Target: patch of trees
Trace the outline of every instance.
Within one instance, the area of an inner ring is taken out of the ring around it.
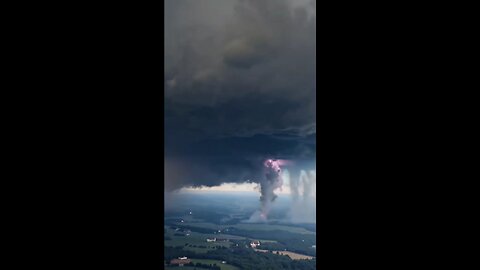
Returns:
[[[211,234],[216,230],[212,229],[202,228],[198,227],[194,227],[187,225],[178,225],[177,227],[183,230],[187,230],[187,229],[193,232],[196,232],[208,234]]]
[[[193,264],[192,262],[192,266],[196,266],[194,267],[200,268],[216,270],[221,270],[221,267],[215,264],[206,264],[198,263],[197,261],[197,263],[193,265]]]
[[[309,260],[295,261],[286,256],[280,256],[269,253],[256,252],[250,249],[239,249],[234,252],[226,250],[212,252],[211,250],[204,255],[206,257],[210,257],[210,259],[223,260],[227,261],[229,264],[245,269],[261,270],[268,269],[274,270],[293,269],[305,270],[316,269],[316,261]]]
[[[311,249],[311,245],[306,245],[304,241],[303,243],[301,240],[296,239],[294,240],[289,240],[282,242],[265,242],[261,243],[261,249],[276,251],[277,250],[286,250],[301,254],[312,256],[316,256],[316,249],[312,248]]]
[[[270,231],[260,230],[257,231],[253,230],[241,230],[233,228],[229,228],[228,234],[246,237],[252,239],[264,239],[275,240],[279,243],[261,243],[261,248],[269,250],[282,250],[286,249],[289,251],[311,256],[316,256],[316,250],[311,246],[316,244],[316,239],[314,234],[304,234],[294,233],[282,230],[274,230]],[[184,230],[188,229],[195,232],[211,234],[214,230],[186,225],[179,225],[178,227]],[[234,240],[230,240],[234,245],[238,243],[243,248],[245,244],[249,245],[250,241],[247,238],[247,242],[244,240],[239,241]]]
[[[222,270],[220,269],[222,268],[215,264],[205,264],[199,263],[193,264],[195,263],[191,262],[187,264],[184,264],[184,266],[197,267],[194,269],[198,268],[205,269],[218,270]],[[167,261],[167,265],[168,265],[171,267],[178,267],[179,269],[183,269],[177,265],[170,265]]]
[[[302,234],[289,232],[281,230],[264,231],[244,230],[232,229],[234,230],[229,230],[229,234],[235,235],[242,236],[253,239],[264,239],[275,240],[279,243],[271,243],[265,242],[261,243],[260,248],[270,250],[284,249],[305,255],[316,256],[316,249],[310,248],[316,243],[316,239],[314,234]],[[230,240],[235,244],[243,245],[247,244],[244,240],[240,241]]]
[[[229,216],[227,214],[211,211],[197,211],[193,214],[196,219],[200,219],[206,221],[218,224],[219,223],[223,220],[224,220],[225,216]]]
[[[316,224],[314,223],[289,223],[276,221],[272,221],[268,223],[270,224],[277,225],[281,225],[293,227],[303,228],[307,230],[312,232],[316,232]]]
[[[314,232],[316,232],[316,224],[312,223],[301,223],[303,224],[298,224],[295,226],[301,227],[307,230]],[[290,226],[292,226],[291,224]]]
[[[276,242],[262,242],[261,245],[261,249],[270,250],[282,250],[287,249],[287,246],[282,243]]]
[[[186,256],[190,258],[205,259],[210,259],[223,261],[227,261],[228,264],[236,266],[242,269],[263,270],[288,270],[292,269],[305,270],[311,270],[316,269],[316,260],[293,260],[286,256],[280,256],[275,254],[256,252],[251,249],[235,249],[235,251],[231,251],[230,249],[220,249],[209,251],[206,253],[197,253],[186,250],[182,250],[183,246],[179,249],[170,247],[165,247],[165,254],[170,257],[164,256],[168,263],[171,259]]]
[[[183,247],[177,247],[165,246],[164,249],[164,259],[168,262],[169,262],[173,259],[177,259],[176,258],[185,256],[189,257],[193,257],[197,254],[196,253],[188,250],[183,250]]]

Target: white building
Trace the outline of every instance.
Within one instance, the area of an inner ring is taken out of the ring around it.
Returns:
[[[216,238],[210,239],[211,238],[207,238],[206,241],[209,242],[216,242]]]
[[[250,243],[250,244],[252,248],[257,248],[255,247],[260,246],[260,242],[257,240],[253,241]]]

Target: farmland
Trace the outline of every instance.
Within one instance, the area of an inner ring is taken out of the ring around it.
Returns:
[[[240,230],[252,230],[263,231],[267,230],[269,231],[274,230],[278,230],[302,234],[316,234],[313,232],[300,227],[295,227],[283,225],[271,225],[265,226],[265,224],[258,224],[242,223],[234,225],[219,225],[211,223],[203,222],[194,222],[192,223],[188,222],[183,223],[174,223],[180,226],[189,224],[189,226],[199,228],[210,229],[213,231],[211,232],[220,230],[223,231],[227,229],[230,230],[232,228]]]
[[[250,269],[255,270],[276,269],[315,269],[316,263],[316,249],[312,247],[316,242],[315,224],[291,224],[282,219],[281,215],[277,214],[278,219],[271,220],[267,223],[244,223],[255,209],[245,207],[233,209],[233,203],[206,204],[201,198],[197,197],[195,203],[184,209],[179,208],[165,216],[164,238],[166,269],[180,269],[169,265],[170,260],[180,257],[188,257],[194,265],[185,265],[181,269],[204,269],[215,266],[225,270]],[[261,244],[256,251],[249,245],[253,240],[259,240]],[[207,238],[211,239],[215,238],[222,240],[208,242]],[[255,252],[260,250],[265,252]]]
[[[221,270],[237,270],[240,269],[236,267],[228,264],[222,264],[222,261],[218,260],[202,259],[192,259],[192,261],[195,265],[196,263],[207,264],[215,264],[221,268]]]

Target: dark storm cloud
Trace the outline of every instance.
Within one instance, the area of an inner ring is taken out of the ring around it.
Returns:
[[[215,185],[227,181],[242,181],[259,179],[263,158],[283,156],[294,159],[315,160],[316,119],[315,112],[315,1],[249,0],[240,1],[228,0],[167,0],[165,6],[165,103],[166,187],[175,188],[185,185]]]
[[[272,157],[283,159],[295,160],[296,165],[315,167],[311,164],[315,157],[315,135],[302,137],[278,134],[272,135],[259,135],[249,137],[232,137],[205,139],[194,143],[183,143],[174,147],[167,147],[166,159],[166,187],[170,189],[186,185],[217,185],[223,182],[229,182],[248,181],[257,182],[264,177],[262,169],[264,160]],[[176,181],[167,181],[173,179]]]

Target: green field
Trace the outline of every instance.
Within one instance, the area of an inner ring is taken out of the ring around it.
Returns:
[[[275,230],[281,230],[290,232],[294,233],[307,234],[315,234],[315,232],[309,231],[303,228],[283,225],[274,225],[256,224],[252,224],[242,223],[234,225],[218,225],[211,223],[204,222],[192,223],[184,222],[186,223],[175,223],[178,225],[186,225],[194,227],[211,229],[214,230],[223,230],[227,228],[234,228],[242,230],[266,230],[270,231]]]
[[[183,248],[185,249],[183,250],[188,250],[198,253],[207,253],[208,251],[215,250],[215,248],[207,246],[207,248],[193,247],[188,246]]]
[[[226,264],[222,264],[221,261],[217,260],[201,259],[191,259],[192,262],[196,264],[198,261],[198,263],[207,264],[215,264],[221,268],[223,270],[237,270],[240,269],[236,267],[231,265]]]
[[[229,242],[207,242],[206,238],[216,237],[225,238],[229,238],[229,237],[211,234],[204,234],[195,232],[191,232],[189,236],[175,236],[175,230],[168,228],[165,236],[171,237],[171,240],[165,240],[164,242],[165,246],[174,246],[172,247],[180,246],[184,247],[185,250],[189,250],[200,253],[205,253],[210,250],[215,250],[215,247],[219,246],[223,246],[228,247],[233,243]],[[195,247],[185,246],[185,244],[194,245],[198,247]],[[229,239],[238,239],[238,237],[232,236],[234,237]],[[199,245],[207,247],[205,248],[200,248]]]
[[[206,239],[215,237],[236,240],[244,240],[246,237],[231,235],[222,233],[214,234],[208,234],[196,232],[190,232],[188,236],[176,236],[175,233],[186,234],[183,232],[176,232],[173,225],[173,228],[167,228],[165,235],[172,239],[168,240],[165,240],[165,246],[177,247],[181,247],[185,250],[192,251],[199,254],[204,254],[210,251],[216,250],[218,246],[229,247],[234,243],[230,242],[207,242]],[[222,230],[222,232],[228,233],[225,229],[229,227],[244,231],[250,231],[254,232],[260,242],[267,243],[278,243],[278,241],[262,238],[274,237],[274,235],[267,236],[267,230],[276,230],[306,235],[311,238],[315,236],[315,232],[309,231],[303,228],[284,225],[248,224],[242,224],[223,226],[205,222],[195,223],[184,222],[178,225],[212,229],[212,232],[216,230]],[[296,248],[306,249],[307,247],[297,244]],[[233,268],[225,268],[229,270]]]
[[[240,236],[226,234],[205,234],[209,237],[223,238],[227,239],[238,240],[242,240],[246,238],[242,236]]]
[[[262,243],[276,243],[279,241],[274,240],[270,240],[260,239],[256,239]]]

